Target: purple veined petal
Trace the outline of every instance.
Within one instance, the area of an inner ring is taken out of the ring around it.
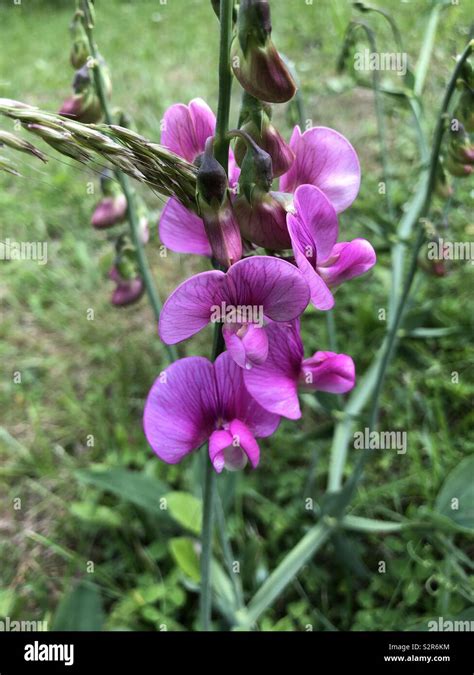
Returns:
[[[215,117],[211,110],[202,99],[195,99],[187,106],[181,103],[175,104],[168,108],[164,115],[163,121],[164,123],[161,138],[161,144],[188,161],[193,162],[197,156],[204,151],[205,142],[208,137],[214,135],[215,125]]]
[[[300,376],[303,356],[303,346],[299,331],[299,320],[288,324],[271,323],[266,328],[269,341],[269,351],[266,361],[262,364],[244,372],[244,382],[249,392],[258,403],[265,409],[276,414],[292,419],[298,419],[302,416],[298,398],[298,384]]]
[[[338,285],[345,281],[363,274],[373,267],[376,262],[376,254],[371,244],[366,239],[358,238],[348,242],[342,242],[335,245],[328,259],[322,262],[317,268],[319,273],[329,287],[333,287]]]
[[[257,441],[248,427],[244,423],[237,419],[235,419],[230,422],[229,430],[232,435],[234,444],[237,440],[239,446],[244,452],[254,469],[258,466],[260,458],[260,450]]]
[[[303,222],[298,218],[292,214],[288,214],[287,219],[287,225],[291,240],[296,263],[310,288],[312,305],[321,310],[330,310],[334,305],[334,299],[331,292],[324,281],[314,267],[314,258],[311,257],[312,252],[311,248],[314,246]]]
[[[174,344],[188,338],[198,332],[209,323],[213,306],[219,306],[224,299],[222,292],[226,276],[222,271],[213,270],[198,274],[188,279],[178,286],[165,302],[159,319],[159,335],[166,344]]]
[[[216,420],[217,402],[217,394],[213,363],[201,357],[189,357],[177,361],[167,368],[155,381],[148,395],[145,407],[143,420],[145,435],[154,452],[164,461],[171,464],[178,463],[186,455],[203,444],[211,434]]]
[[[329,199],[338,213],[348,208],[356,198],[359,191],[361,175],[359,160],[356,151],[347,139],[335,130],[325,127],[315,127],[307,130],[302,134],[300,128],[296,125],[289,144],[296,156],[295,162],[287,173],[280,180],[280,189],[284,192],[294,192],[298,186],[305,184],[312,184],[321,189]]]
[[[252,324],[243,325],[227,324],[223,326],[223,334],[227,350],[239,367],[248,369],[265,361],[268,353],[268,340],[265,328]]]
[[[332,352],[326,352],[318,351],[310,358],[303,361],[302,368],[302,372],[300,382],[306,388],[312,390],[317,390],[337,394],[345,393],[349,391],[354,387],[355,381],[355,368],[354,363],[351,357],[345,354],[339,354]]]
[[[266,437],[271,435],[279,425],[280,417],[264,409],[251,397],[244,384],[243,374],[244,370],[237,365],[228,352],[224,352],[216,360],[214,365],[215,369],[217,387],[219,395],[219,418],[228,423],[237,418],[246,425],[255,437]]]
[[[196,98],[190,101],[189,106],[190,113],[193,121],[195,133],[196,147],[200,148],[199,152],[203,152],[207,138],[215,135],[216,118],[213,112],[206,102],[201,98]]]
[[[205,231],[204,224],[201,218],[184,207],[176,198],[172,197],[168,201],[163,210],[159,222],[159,233],[162,243],[169,249],[178,253],[187,253],[208,256],[212,255],[211,247]]]
[[[325,260],[330,254],[337,241],[338,235],[338,221],[336,212],[330,201],[320,189],[311,185],[303,185],[297,188],[294,198],[294,206],[296,213],[296,217],[303,221],[306,230],[314,244],[316,262],[319,260]]]
[[[276,321],[290,321],[300,316],[308,304],[310,297],[310,293],[308,285],[300,271],[292,264],[284,260],[268,256],[254,256],[242,260],[233,265],[227,273],[227,284],[228,302],[235,305],[250,305],[262,309],[265,316]]]

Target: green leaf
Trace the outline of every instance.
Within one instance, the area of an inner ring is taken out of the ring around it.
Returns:
[[[400,531],[405,527],[409,525],[409,523],[405,524],[396,522],[390,522],[351,515],[347,515],[342,521],[342,526],[348,529],[361,532],[376,533],[387,533]]]
[[[197,535],[200,535],[202,524],[202,501],[187,492],[174,491],[170,492],[165,495],[168,510],[172,518],[180,524],[185,529]]]
[[[261,586],[245,610],[238,611],[236,615],[239,623],[244,626],[250,626],[256,622],[260,616],[274,601],[297,575],[301,569],[325,543],[331,534],[332,528],[323,522],[310,529],[294,548],[290,550],[277,567]]]
[[[110,507],[99,505],[89,502],[76,501],[71,503],[69,508],[72,515],[86,523],[100,527],[116,528],[121,526],[122,520],[118,512]]]
[[[102,629],[104,618],[101,595],[97,586],[87,581],[81,580],[72,591],[66,594],[62,599],[58,607],[53,623],[53,631],[99,631]]]
[[[92,485],[106,492],[110,492],[127,501],[156,515],[163,516],[166,512],[161,506],[160,501],[168,487],[160,481],[148,475],[121,468],[116,468],[107,471],[87,470],[80,470],[76,472],[79,480],[87,484]]]
[[[449,518],[462,527],[469,529],[474,529],[474,454],[461,461],[448,476],[441,489],[437,497],[435,504],[436,510]]]
[[[171,554],[179,568],[187,576],[191,578],[194,582],[199,583],[200,581],[200,570],[199,559],[195,547],[195,543],[191,538],[185,537],[177,537],[170,540],[169,545]]]

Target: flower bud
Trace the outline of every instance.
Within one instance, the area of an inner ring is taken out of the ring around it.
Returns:
[[[73,40],[70,56],[70,61],[72,66],[77,69],[82,67],[87,61],[89,54],[89,45],[86,33],[80,16],[76,15],[71,26],[71,32]]]
[[[246,132],[242,130],[233,130],[229,132],[229,136],[236,137],[245,143],[247,150],[241,164],[241,171],[239,179],[239,192],[244,193],[250,203],[252,199],[252,192],[256,187],[266,193],[270,190],[273,179],[273,168],[271,156],[266,151],[259,147],[252,137]]]
[[[453,176],[461,178],[466,177],[470,175],[474,172],[474,165],[460,161],[449,151],[446,159],[445,166],[447,171]]]
[[[295,95],[296,87],[294,81],[274,45],[271,38],[271,32],[272,28],[268,0],[241,0],[238,18],[238,34],[232,43],[231,54],[231,61],[234,74],[244,89],[257,99],[268,102],[281,103],[289,101]]]
[[[114,196],[108,196],[103,198],[97,205],[93,213],[91,220],[92,226],[97,229],[106,229],[124,221],[127,213],[127,201],[124,195],[120,192]]]
[[[213,152],[213,139],[209,138],[206,142],[205,151],[201,159],[197,175],[197,199],[199,214],[203,220],[207,236],[209,240],[214,257],[219,264],[226,268],[242,258],[242,242],[239,227],[234,215],[231,203],[228,194],[228,185],[226,171],[215,158]]]
[[[59,114],[73,119],[82,123],[90,124],[99,122],[102,117],[102,109],[98,97],[90,91],[85,94],[77,94],[66,99],[60,109]]]
[[[450,184],[448,175],[445,170],[444,162],[441,156],[437,166],[437,174],[435,184],[435,192],[440,198],[444,199],[448,199],[453,195],[453,190]]]
[[[116,283],[116,287],[112,294],[111,301],[114,306],[127,306],[139,300],[143,294],[145,289],[143,281],[139,276],[129,279],[123,278],[117,267],[115,265],[110,271],[109,278]]]
[[[295,158],[294,153],[278,131],[271,122],[271,110],[269,105],[263,106],[261,102],[246,94],[244,98],[240,122],[241,130],[248,134],[255,142],[261,148],[269,154],[272,160],[273,177],[279,177],[289,170]],[[245,141],[240,136],[236,142],[234,150],[237,164],[242,165],[247,148]],[[254,103],[249,106],[250,98]]]
[[[286,216],[292,200],[292,195],[276,192],[267,192],[257,189],[253,191],[251,201],[244,195],[238,195],[233,204],[234,210],[243,238],[263,248],[277,251],[291,248],[291,240],[287,229]]]
[[[455,129],[451,127],[450,132],[450,140],[449,151],[455,160],[461,163],[474,164],[474,146],[470,141],[469,137],[464,127],[459,121]]]

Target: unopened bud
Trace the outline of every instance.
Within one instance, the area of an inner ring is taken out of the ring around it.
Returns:
[[[253,191],[251,202],[244,194],[238,195],[234,202],[234,211],[239,224],[242,235],[245,239],[263,248],[277,251],[291,248],[291,241],[287,227],[286,219],[292,196],[275,192],[267,192],[257,189]]]
[[[209,138],[206,143],[205,151],[201,158],[197,176],[197,201],[199,214],[203,220],[207,236],[209,240],[214,257],[219,264],[226,268],[242,258],[242,242],[239,227],[234,215],[228,192],[228,184],[226,172],[214,156],[213,149],[213,139]]]
[[[262,101],[281,103],[289,101],[294,95],[296,91],[295,83],[274,45],[271,38],[271,22],[269,5],[267,0],[241,0],[238,19],[238,33],[232,44],[231,62],[234,73],[243,88],[253,96]]]
[[[71,49],[70,57],[71,65],[77,69],[81,68],[87,61],[89,54],[89,45],[86,32],[83,26],[80,14],[76,14],[71,25],[71,31],[73,42]]]
[[[112,305],[120,307],[127,306],[136,302],[140,299],[143,294],[145,289],[143,281],[139,276],[129,279],[123,278],[117,267],[115,265],[110,271],[109,278],[116,283],[116,287],[113,292],[111,299]]]

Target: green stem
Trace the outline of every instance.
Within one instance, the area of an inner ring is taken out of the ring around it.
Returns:
[[[419,252],[425,240],[425,232],[420,223],[401,297],[398,303],[396,311],[387,336],[384,350],[378,371],[369,416],[368,426],[371,430],[376,426],[378,417],[380,397],[383,387],[388,367],[394,352],[397,334],[400,327],[417,269]],[[471,41],[466,47],[457,63],[447,87],[439,115],[434,135],[429,171],[423,203],[418,217],[418,221],[428,214],[436,181],[440,150],[445,130],[446,116],[452,96],[455,91],[457,79],[465,62],[472,52],[474,41]],[[371,450],[365,450],[361,455],[350,481],[350,487],[354,489],[362,476],[364,467],[371,455]]]
[[[162,302],[156,289],[150,269],[144,252],[144,248],[140,236],[139,221],[136,208],[134,195],[128,177],[120,171],[114,171],[115,175],[121,187],[127,202],[127,213],[132,241],[136,251],[136,256],[138,265],[156,321],[159,320],[162,307]],[[83,0],[83,24],[88,39],[90,55],[94,58],[94,66],[93,70],[96,92],[99,99],[106,123],[111,126],[114,122],[106,93],[102,69],[100,64],[98,50],[93,37],[93,28],[87,5],[87,0]],[[170,363],[179,358],[175,345],[164,345]]]
[[[219,89],[218,108],[216,126],[215,154],[216,158],[228,173],[229,141],[228,137],[232,79],[230,64],[230,45],[232,34],[233,0],[220,0],[220,40],[219,63]],[[205,461],[203,488],[203,505],[202,544],[200,566],[201,572],[200,617],[201,628],[204,632],[210,630],[211,607],[212,603],[211,568],[215,491],[215,471],[207,455]],[[212,361],[225,349],[222,332],[220,324],[215,324]]]
[[[232,36],[233,20],[233,12],[234,0],[220,0],[220,38],[219,61],[219,95],[216,126],[215,157],[225,169],[228,173],[228,168],[229,138],[226,136],[229,129],[229,123],[232,81],[232,73],[230,65],[230,48]]]

